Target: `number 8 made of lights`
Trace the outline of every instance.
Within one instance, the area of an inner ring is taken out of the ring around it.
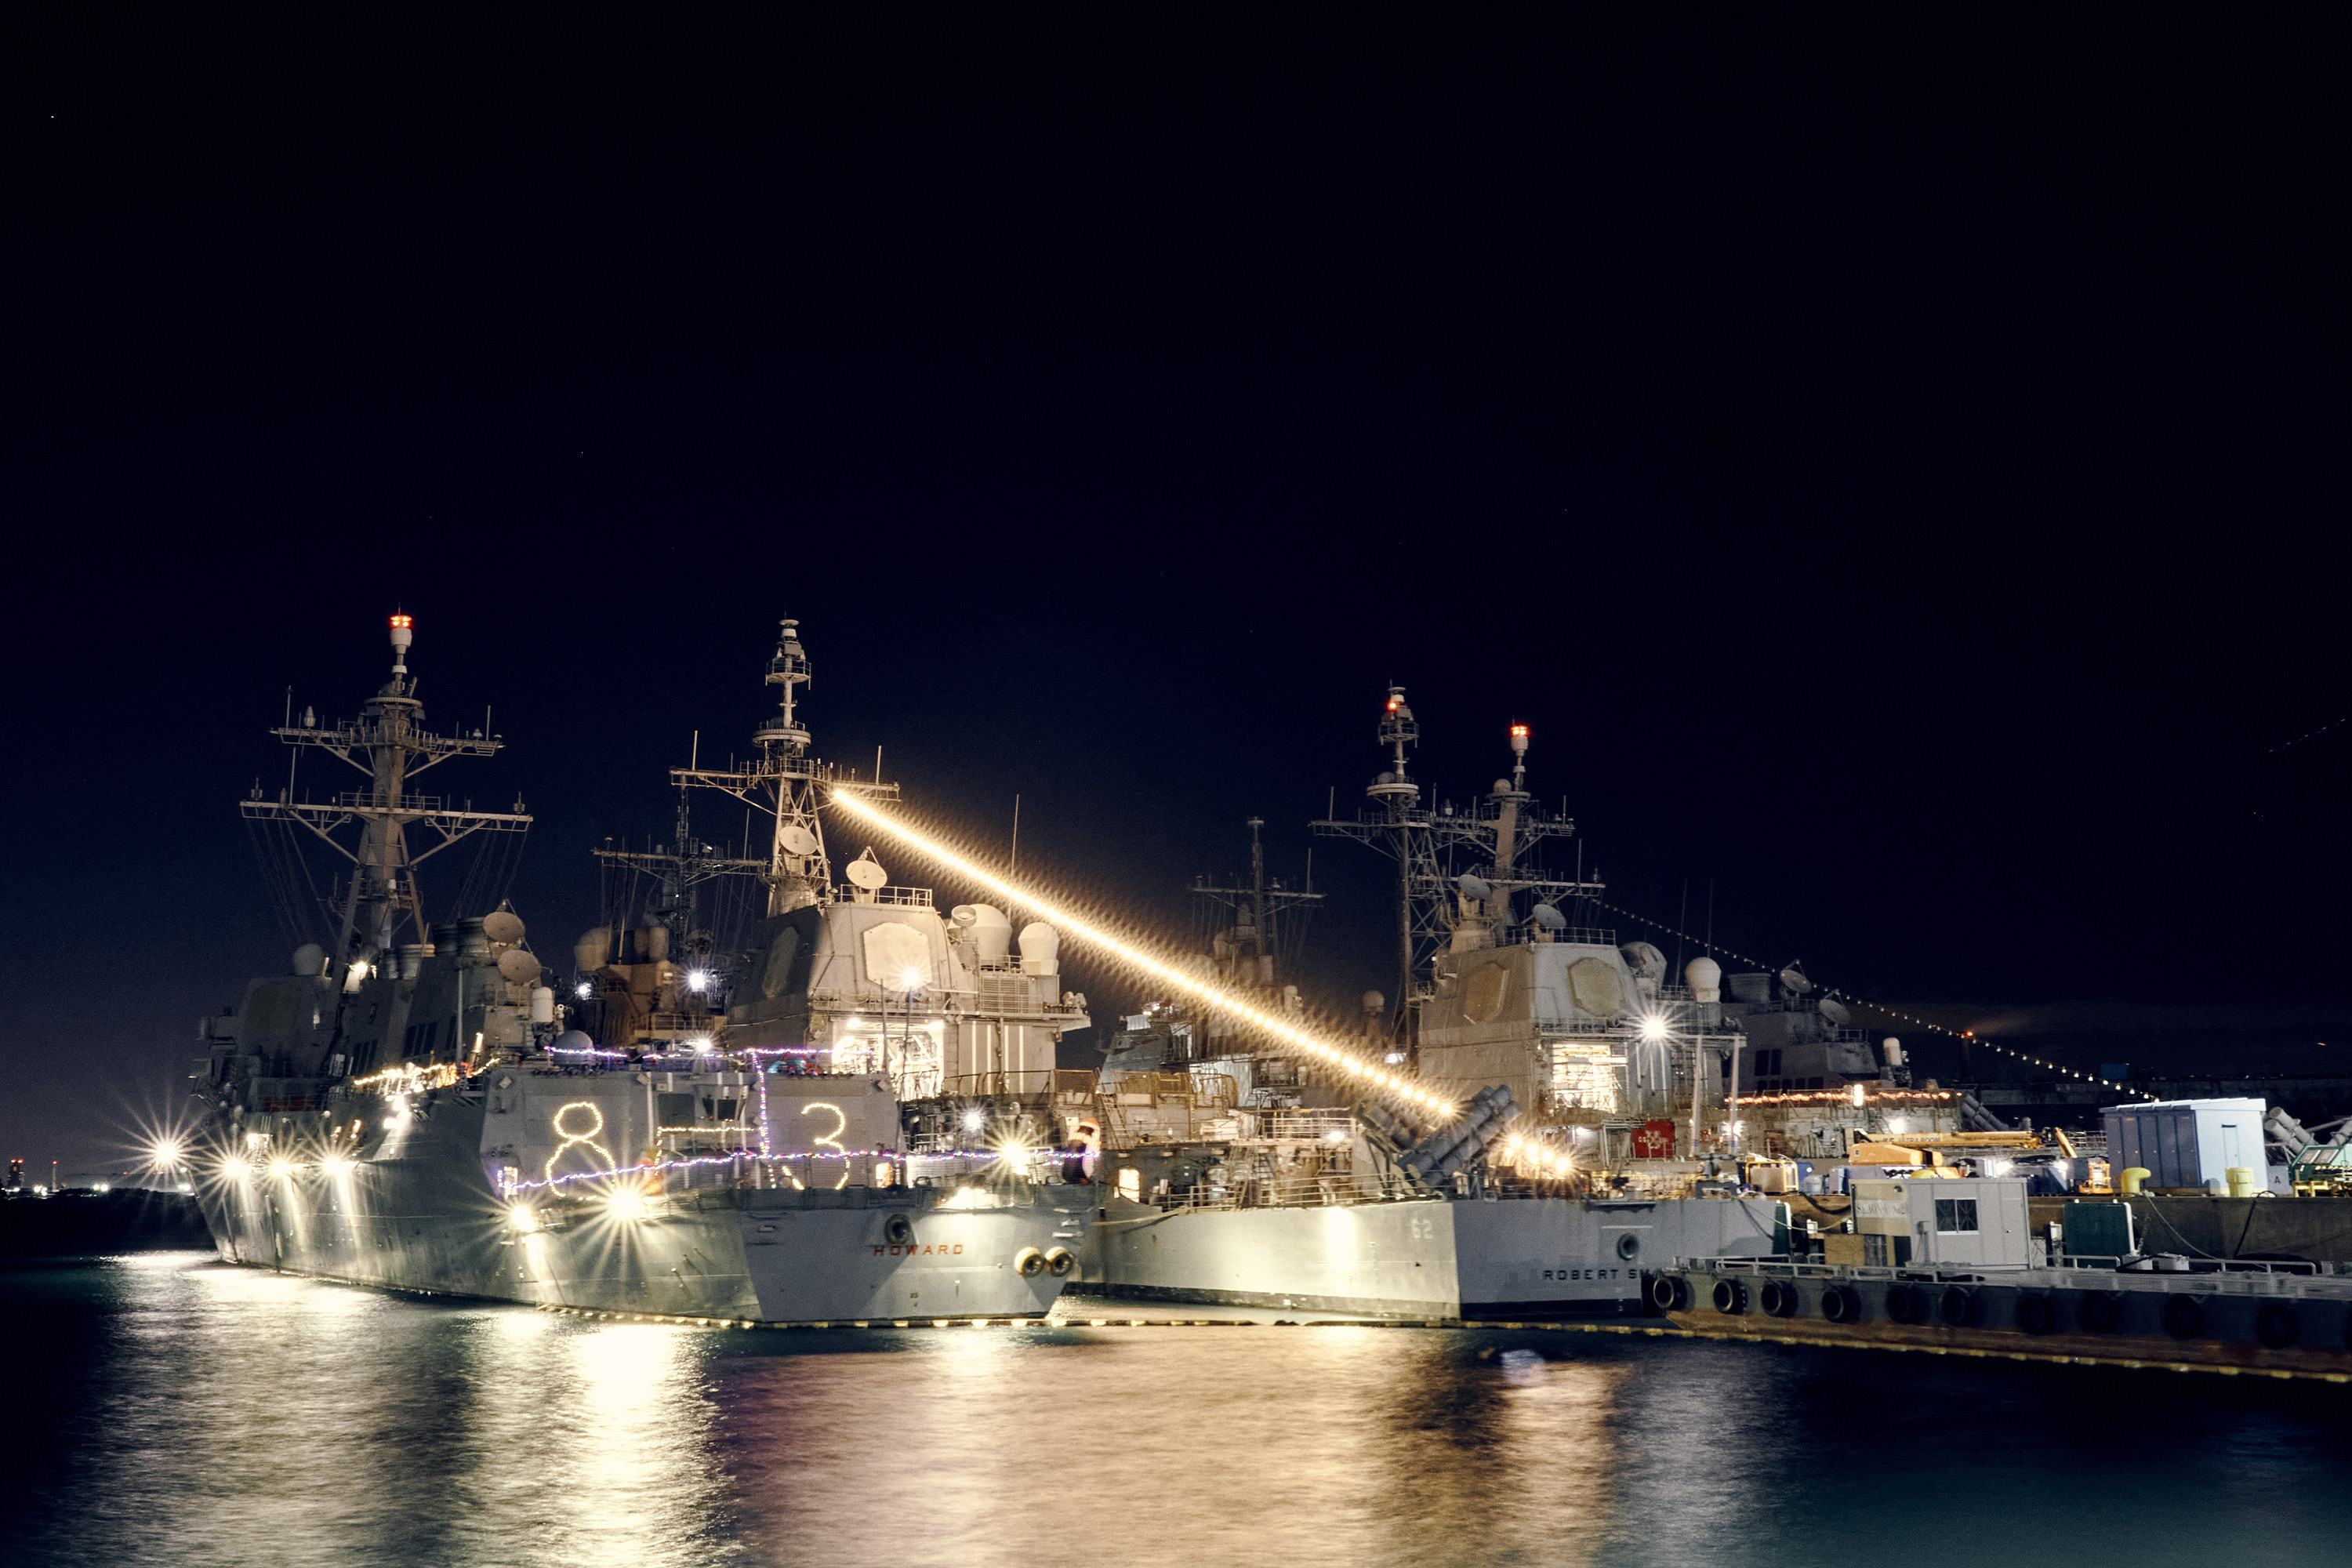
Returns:
[[[551,1182],[555,1177],[555,1166],[566,1150],[577,1146],[602,1156],[602,1164],[593,1169],[610,1172],[615,1165],[614,1158],[607,1148],[593,1141],[604,1129],[604,1118],[600,1109],[591,1101],[577,1101],[565,1104],[554,1112],[551,1121],[553,1131],[562,1141],[547,1161],[543,1172],[545,1178]],[[585,1111],[593,1120],[592,1124],[576,1132],[566,1125],[566,1116],[574,1111]]]

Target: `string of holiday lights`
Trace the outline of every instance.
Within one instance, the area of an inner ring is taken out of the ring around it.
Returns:
[[[412,1092],[430,1088],[451,1087],[468,1075],[465,1064],[452,1063],[435,1064],[400,1063],[350,1081],[347,1087],[355,1090],[372,1089],[381,1085],[395,1085],[385,1092]]]
[[[1834,987],[1822,986],[1823,994],[1891,1016],[1970,1045],[1980,1045],[2004,1055],[2087,1083],[2094,1083],[2153,1102],[2155,1096],[2113,1080],[1977,1037],[1973,1031],[1957,1030],[1878,1003],[1864,1000]],[[1596,898],[1592,901],[1601,908],[1711,952],[1718,952],[1769,973],[1771,966],[1762,961]]]
[[[1031,910],[1080,941],[1104,950],[1119,962],[1202,1002],[1281,1043],[1403,1101],[1450,1116],[1457,1109],[1454,1102],[1365,1060],[1355,1052],[1253,1005],[1244,996],[1157,957],[1102,925],[1008,879],[846,791],[835,791],[830,804],[866,825],[878,828],[946,868],[1016,906]]]
[[[628,1177],[641,1178],[671,1171],[743,1163],[784,1167],[800,1161],[845,1162],[869,1159],[901,1166],[910,1158],[925,1161],[965,1160],[1000,1163],[1017,1163],[1032,1151],[986,1150],[941,1150],[911,1156],[879,1148],[829,1153],[762,1154],[747,1150],[732,1153],[663,1160],[599,1170],[570,1173],[543,1179],[515,1182],[508,1190],[511,1194],[553,1190],[583,1183],[600,1183]]]
[[[2352,715],[2347,715],[2296,738],[2269,749],[2265,754],[2274,754],[2330,731],[2352,720]]]
[[[1833,1090],[1785,1091],[1759,1095],[1742,1094],[1738,1099],[1742,1107],[1840,1103],[1859,1106],[1873,1104],[1926,1104],[1952,1101],[1959,1098],[1957,1090],[1866,1090],[1864,1100],[1856,1100],[1852,1089]]]

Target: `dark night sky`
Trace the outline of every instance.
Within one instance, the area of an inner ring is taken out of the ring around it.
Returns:
[[[1507,722],[1534,725],[1533,787],[1568,802],[1620,901],[1666,919],[1713,884],[1717,938],[1883,999],[2334,1003],[2346,995],[2348,727],[2275,750],[2345,715],[2346,109],[2342,37],[2281,19],[1698,21],[1639,37],[1340,18],[1281,36],[1258,20],[1115,21],[1078,12],[738,33],[674,16],[594,30],[553,14],[462,35],[416,22],[134,20],[57,12],[7,23],[9,767],[0,1135],[10,1152],[88,1164],[178,1095],[194,1020],[283,961],[235,801],[279,773],[282,694],[346,714],[383,679],[384,612],[413,611],[426,707],[444,724],[495,711],[511,748],[443,787],[539,815],[514,899],[547,953],[597,917],[591,844],[667,828],[664,772],[688,746],[742,747],[778,616],[801,617],[818,674],[808,713],[824,755],[898,778],[927,817],[1000,838],[1021,794],[1024,859],[1148,926],[1181,930],[1192,876],[1236,865],[1248,814],[1295,876],[1328,790],[1361,791],[1384,682],[1404,681],[1423,723],[1420,773],[1459,797],[1502,771]],[[1382,984],[1383,862],[1321,843],[1308,992],[1334,1004]],[[1071,965],[1101,1016],[1137,998],[1118,978]]]

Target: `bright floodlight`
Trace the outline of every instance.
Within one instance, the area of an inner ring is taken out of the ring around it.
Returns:
[[[290,1176],[295,1167],[291,1161],[283,1157],[278,1157],[270,1160],[268,1166],[268,1173],[273,1178],[285,1179]]]
[[[1360,1059],[1351,1043],[1345,1045],[1284,1017],[1262,1010],[1235,991],[1200,977],[1117,935],[1112,929],[1020,887],[845,791],[834,794],[831,803],[836,810],[887,832],[968,882],[988,889],[1034,913],[1076,940],[1107,950],[1125,964],[1174,990],[1211,1005],[1217,1011],[1394,1097],[1450,1116],[1458,1109],[1447,1099]]]
[[[624,1188],[614,1193],[608,1202],[608,1211],[614,1218],[623,1220],[635,1220],[642,1217],[646,1207],[643,1194],[634,1188]]]
[[[911,966],[904,971],[902,978],[904,988],[911,992],[920,988],[923,984],[923,977],[920,970]]]
[[[1669,1032],[1667,1024],[1663,1017],[1654,1015],[1643,1018],[1640,1030],[1643,1038],[1650,1040],[1658,1040],[1666,1037]]]
[[[978,1109],[971,1109],[965,1112],[962,1120],[965,1130],[977,1132],[985,1127],[986,1121],[985,1112]]]
[[[696,970],[689,973],[688,982],[689,988],[696,992],[703,992],[709,985],[711,978],[708,971]]]
[[[167,1170],[176,1167],[181,1161],[182,1146],[175,1138],[164,1137],[157,1140],[152,1145],[151,1151],[151,1162],[156,1167]]]
[[[529,1205],[518,1204],[509,1208],[508,1216],[514,1228],[519,1232],[528,1234],[537,1231],[540,1227],[540,1221],[534,1211]]]
[[[583,1000],[592,996],[592,985],[586,982],[581,982],[576,988],[576,995]]]

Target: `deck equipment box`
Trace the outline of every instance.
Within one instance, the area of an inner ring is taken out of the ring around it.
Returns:
[[[2143,1102],[2103,1110],[2110,1167],[2117,1174],[2135,1166],[2150,1171],[2149,1188],[2226,1189],[2226,1171],[2233,1167],[2262,1171],[2266,1163],[2263,1130],[2266,1106],[2259,1098]]]
[[[1855,1181],[1853,1206],[1858,1235],[1886,1238],[1874,1248],[1865,1241],[1871,1262],[1887,1266],[2022,1268],[2031,1262],[2026,1178],[1948,1179],[1900,1177]]]

